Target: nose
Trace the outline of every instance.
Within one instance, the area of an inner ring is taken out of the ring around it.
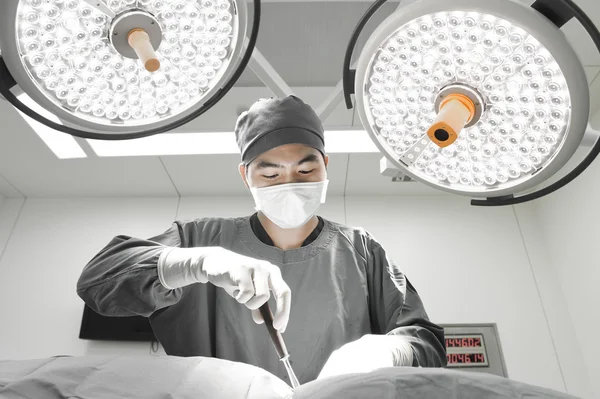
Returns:
[[[300,183],[304,182],[301,175],[300,175],[296,173],[295,172],[293,168],[286,168],[284,172],[282,172],[282,178],[283,184]]]
[[[283,180],[285,185],[286,184],[297,183],[298,181],[298,180],[294,173],[290,170],[286,170],[285,175]]]

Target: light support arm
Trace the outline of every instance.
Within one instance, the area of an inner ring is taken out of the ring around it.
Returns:
[[[257,48],[254,48],[249,64],[249,67],[266,86],[278,97],[283,98],[294,94],[292,90],[289,86]]]
[[[323,123],[331,114],[332,114],[343,98],[343,79],[339,81],[330,94],[315,110],[315,111]],[[352,69],[356,69],[356,62],[352,64]]]
[[[332,114],[341,101],[343,97],[343,81],[339,81],[338,83],[329,95],[315,110],[315,111],[323,123],[331,114]]]

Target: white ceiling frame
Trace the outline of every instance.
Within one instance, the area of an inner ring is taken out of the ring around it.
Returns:
[[[257,48],[254,48],[251,58],[249,62],[248,66],[265,85],[278,97],[283,98],[294,94],[292,90],[282,77],[279,74]]]

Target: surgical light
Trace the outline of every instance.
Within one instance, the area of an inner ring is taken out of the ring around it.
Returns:
[[[483,205],[512,204],[538,198],[569,182],[586,167],[600,149],[596,147],[578,169],[554,185],[519,197],[514,195],[536,188],[558,172],[574,155],[586,133],[593,133],[589,127],[589,91],[583,67],[559,27],[574,17],[580,21],[600,49],[600,33],[585,14],[570,0],[539,0],[530,7],[510,0],[420,0],[407,5],[402,5],[376,29],[361,52],[356,70],[349,70],[350,60],[358,35],[368,20],[385,1],[378,1],[369,9],[358,25],[347,51],[344,69],[344,90],[348,107],[352,107],[350,94],[355,93],[356,105],[361,121],[382,153],[404,173],[422,182],[445,191],[477,198],[472,204]]]
[[[250,40],[246,43],[247,16],[246,1],[240,0],[4,0],[0,17],[0,93],[16,107],[29,116],[53,128],[76,136],[93,139],[132,139],[168,131],[194,119],[214,105],[235,83],[246,66],[256,42],[260,12],[260,1],[254,1],[254,19]],[[64,124],[57,124],[41,116],[17,99],[18,91],[25,92],[35,101],[60,119]]]

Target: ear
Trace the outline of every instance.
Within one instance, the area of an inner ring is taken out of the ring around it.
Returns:
[[[324,163],[326,168],[328,167],[329,159],[328,155],[325,155],[324,158]]]
[[[240,163],[239,166],[239,172],[243,181],[245,185],[248,189],[250,188],[247,180],[247,176],[246,171],[247,173],[247,167],[242,163]]]

